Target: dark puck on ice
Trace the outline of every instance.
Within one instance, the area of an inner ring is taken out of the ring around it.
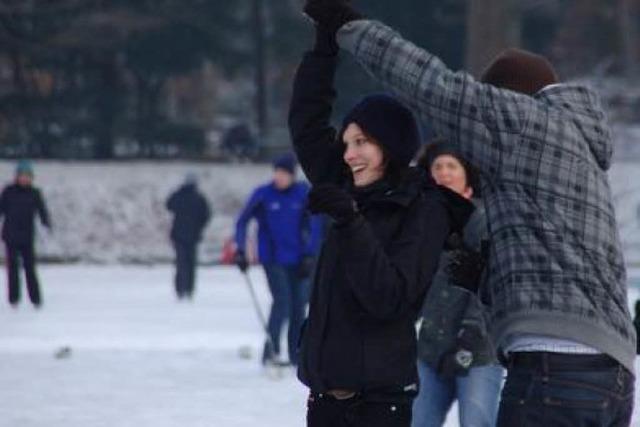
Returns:
[[[71,347],[67,346],[62,346],[54,353],[54,357],[57,359],[65,359],[70,357],[72,352]]]

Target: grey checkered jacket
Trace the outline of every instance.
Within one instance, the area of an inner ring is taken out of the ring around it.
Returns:
[[[546,88],[532,97],[482,84],[466,73],[450,71],[437,57],[405,40],[397,33],[379,22],[361,20],[348,23],[337,33],[340,46],[351,53],[366,70],[385,85],[435,129],[436,133],[450,140],[481,172],[491,245],[487,294],[490,300],[491,334],[498,348],[503,348],[518,334],[546,335],[576,341],[593,347],[613,357],[633,373],[636,336],[628,310],[626,274],[607,175],[612,155],[612,140],[603,110],[596,95],[585,87],[574,85],[557,85]]]

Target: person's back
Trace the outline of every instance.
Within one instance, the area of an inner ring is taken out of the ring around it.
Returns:
[[[170,197],[167,203],[167,208],[174,213],[174,217],[172,225],[171,234],[172,240],[179,241],[196,242],[200,240],[202,231],[210,216],[210,210],[206,201],[203,196],[199,193],[194,183],[187,183],[181,187],[174,193]]]
[[[33,241],[34,235],[34,228],[35,218],[38,213],[42,211],[42,197],[39,190],[31,186],[25,186],[13,183],[4,188],[0,200],[0,209],[4,218],[4,222],[2,232],[2,237],[6,242],[26,244]],[[44,221],[49,221],[47,216]]]
[[[202,233],[211,216],[211,212],[207,201],[197,188],[197,180],[195,175],[190,173],[186,177],[185,183],[176,191],[170,195],[166,203],[167,209],[174,214],[170,235],[176,255],[176,265],[175,288],[178,299],[192,298],[195,290],[196,268],[198,261],[197,245],[201,239]]]

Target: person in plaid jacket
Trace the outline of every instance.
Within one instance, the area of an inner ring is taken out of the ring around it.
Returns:
[[[628,309],[626,273],[607,174],[612,158],[612,137],[598,96],[585,86],[560,83],[550,62],[535,54],[513,49],[504,52],[491,63],[479,81],[464,72],[453,72],[437,57],[406,40],[385,24],[366,19],[344,0],[307,0],[304,11],[316,24],[336,34],[338,44],[433,127],[436,134],[449,140],[480,171],[490,237],[489,277],[481,294],[490,307],[490,333],[508,370],[498,418],[498,426],[531,425],[628,425],[632,411],[636,336]]]

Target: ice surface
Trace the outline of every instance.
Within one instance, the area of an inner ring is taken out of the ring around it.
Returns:
[[[242,276],[232,267],[201,268],[198,272],[197,294],[193,301],[177,302],[172,289],[172,271],[171,267],[43,266],[40,271],[43,284],[44,309],[36,311],[25,301],[15,310],[2,300],[0,306],[0,427],[234,427],[247,426],[291,427],[304,425],[306,390],[289,370],[279,382],[269,379],[259,366],[257,358],[263,337]],[[251,274],[263,306],[269,301],[261,268],[252,268]],[[65,346],[71,347],[70,357],[57,359],[55,353]],[[239,351],[245,346],[251,347],[252,359],[240,358]],[[453,410],[446,425],[451,427],[459,424]],[[630,292],[631,304],[639,295],[635,287]],[[631,277],[640,277],[640,271],[631,271]]]

